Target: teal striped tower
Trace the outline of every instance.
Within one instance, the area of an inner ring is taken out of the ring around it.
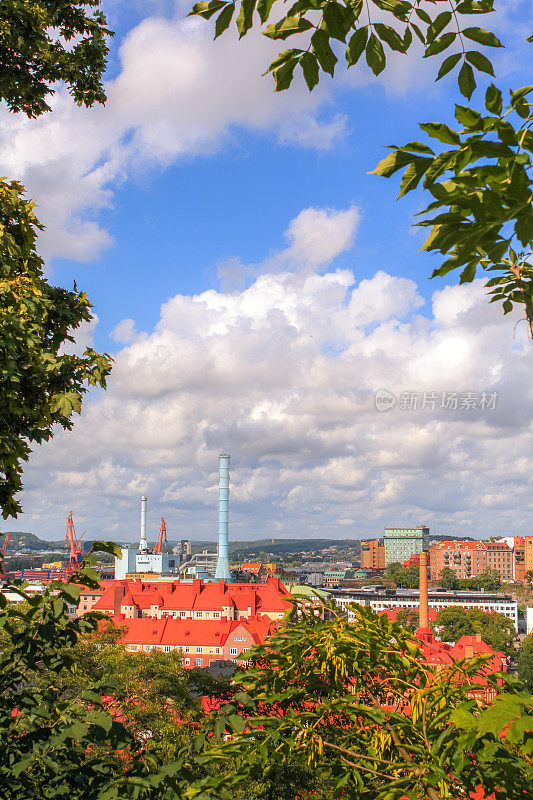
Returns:
[[[229,478],[230,454],[220,454],[219,461],[219,521],[218,544],[218,556],[215,577],[217,580],[232,581],[229,559],[228,539],[229,497]]]

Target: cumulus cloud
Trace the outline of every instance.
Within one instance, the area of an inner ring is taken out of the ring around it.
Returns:
[[[154,519],[164,513],[172,537],[216,538],[217,455],[223,449],[232,453],[231,531],[234,538],[292,535],[301,537],[378,535],[383,525],[428,523],[440,533],[482,535],[524,532],[532,501],[528,457],[532,449],[530,345],[510,319],[488,304],[482,282],[435,291],[431,306],[423,301],[414,282],[382,271],[360,282],[350,269],[330,269],[322,274],[308,268],[304,238],[305,222],[316,214],[336,245],[323,258],[351,244],[357,213],[309,210],[289,225],[288,248],[299,247],[302,269],[260,273],[250,285],[239,290],[212,289],[193,296],[178,294],[163,304],[155,330],[138,336],[133,320],[123,320],[113,335],[126,345],[117,352],[108,391],[91,399],[72,433],[59,434],[35,453],[26,473],[25,509],[44,533],[60,523],[61,513],[73,506],[91,534],[133,539],[137,533],[137,499],[147,491]],[[385,413],[376,410],[375,390],[386,389],[396,397],[396,406]],[[477,409],[460,407],[467,396],[477,398]],[[483,393],[496,399],[490,408],[480,408]],[[443,407],[451,393],[457,393],[458,407]]]
[[[326,96],[323,87],[311,95],[299,79],[290,94],[274,95],[271,82],[260,75],[275,53],[275,44],[253,32],[236,47],[236,33],[232,32],[213,43],[210,26],[200,20],[154,16],[144,20],[126,35],[120,45],[118,75],[106,84],[107,105],[88,110],[76,107],[66,92],[60,91],[53,100],[53,113],[31,120],[3,112],[0,118],[0,162],[3,174],[20,179],[37,203],[39,216],[47,228],[41,245],[46,256],[62,256],[89,262],[113,241],[110,233],[100,224],[97,213],[113,204],[113,191],[122,182],[148,169],[165,167],[184,156],[214,154],[238,126],[259,131],[271,130],[282,140],[310,147],[328,148],[344,134],[345,120],[340,114],[324,120],[318,114]]]

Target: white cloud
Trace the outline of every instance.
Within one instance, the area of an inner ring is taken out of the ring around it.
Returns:
[[[482,535],[524,532],[532,503],[528,459],[532,448],[530,346],[518,329],[513,339],[513,320],[488,303],[481,282],[435,291],[431,308],[425,308],[414,282],[379,271],[371,278],[358,282],[351,270],[330,270],[321,275],[308,268],[302,213],[289,227],[289,249],[298,243],[302,270],[261,273],[248,287],[237,291],[211,290],[192,296],[178,294],[162,305],[160,319],[152,332],[140,338],[131,319],[119,325],[114,337],[130,342],[118,352],[108,391],[90,401],[72,433],[61,433],[35,453],[26,472],[25,508],[46,534],[72,506],[91,535],[136,536],[138,496],[148,491],[153,518],[164,513],[172,537],[215,538],[217,453],[227,449],[232,453],[231,531],[234,538],[280,535],[345,537],[378,534],[383,524],[428,522],[440,532]],[[498,392],[495,410],[441,410],[440,392]],[[338,250],[350,245],[357,216],[312,209],[325,226],[337,220],[345,236],[330,235]],[[435,409],[403,410],[400,401],[403,392],[437,394]],[[388,388],[399,399],[393,411],[376,412],[374,395],[377,388]]]
[[[360,211],[357,207],[353,206],[347,210],[308,208],[303,210],[290,224],[286,235],[290,242],[290,247],[285,251],[284,256],[286,260],[317,267],[327,265],[339,254],[350,249],[353,244],[355,233],[360,220]]]
[[[326,96],[324,87],[311,94],[298,78],[290,94],[274,94],[271,81],[260,76],[276,51],[276,44],[252,32],[236,47],[236,33],[230,33],[213,43],[210,25],[199,19],[153,17],[147,18],[129,32],[120,45],[118,76],[107,83],[107,104],[89,110],[76,107],[66,92],[60,91],[53,100],[53,112],[34,120],[2,113],[0,133],[0,162],[3,174],[20,179],[38,205],[38,215],[47,228],[42,244],[45,255],[69,257],[84,261],[93,259],[113,241],[110,234],[98,221],[98,212],[112,204],[114,187],[148,169],[164,167],[185,156],[214,153],[230,139],[236,126],[261,131],[272,131],[282,140],[313,147],[328,148],[344,134],[344,118],[338,114],[328,121],[317,116]]]

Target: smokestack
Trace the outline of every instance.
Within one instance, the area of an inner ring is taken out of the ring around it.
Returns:
[[[147,543],[146,526],[146,509],[147,497],[142,495],[141,502],[141,519],[140,538],[139,549],[140,553],[146,553],[148,549]]]
[[[420,553],[419,582],[420,584],[419,595],[419,624],[420,628],[429,628],[428,590],[427,571],[427,553],[424,551]]]
[[[224,580],[228,582],[232,580],[229,561],[228,542],[229,491],[229,475],[230,455],[224,454],[220,454],[219,461],[219,521],[218,544],[218,556],[215,577],[218,580]]]

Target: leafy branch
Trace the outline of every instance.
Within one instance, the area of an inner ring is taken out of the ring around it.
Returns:
[[[460,284],[473,281],[478,269],[497,273],[484,284],[491,289],[491,302],[501,301],[505,313],[509,313],[515,304],[523,308],[532,336],[533,332],[533,271],[531,262],[533,237],[532,176],[533,136],[533,109],[527,98],[533,90],[533,85],[510,92],[510,102],[504,109],[501,91],[491,84],[485,93],[485,114],[468,106],[455,105],[455,118],[462,128],[457,131],[442,123],[423,123],[419,126],[429,137],[451,147],[436,153],[427,143],[416,141],[390,148],[393,152],[380,162],[373,172],[386,178],[403,171],[399,197],[415,189],[420,184],[434,199],[418,216],[424,217],[415,225],[431,228],[422,250],[439,252],[445,259],[431,276],[442,276],[460,268]]]

